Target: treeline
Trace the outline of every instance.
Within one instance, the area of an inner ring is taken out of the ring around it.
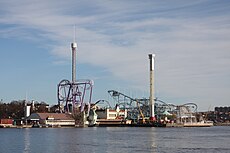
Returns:
[[[6,118],[19,119],[23,119],[21,118],[25,117],[25,102],[27,101],[23,100],[19,100],[17,101],[13,101],[9,103],[6,103],[0,102],[0,119]],[[39,113],[56,112],[58,108],[58,106],[57,105],[53,105],[51,108],[47,103],[43,102],[34,102],[33,106],[32,103],[28,102],[26,104],[29,105],[31,105],[30,112],[33,113]]]

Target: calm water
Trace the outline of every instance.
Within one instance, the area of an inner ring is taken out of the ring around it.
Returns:
[[[203,153],[225,153],[230,152],[230,127],[221,127],[199,128],[153,128],[121,127],[112,127],[104,128],[101,127],[97,128],[62,128],[18,129],[0,129],[0,153],[159,153],[192,153],[196,152]]]

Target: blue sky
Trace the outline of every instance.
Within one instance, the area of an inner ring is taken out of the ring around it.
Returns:
[[[173,0],[160,1],[154,0],[141,1],[137,0],[122,0],[106,1],[100,0],[90,1],[84,0],[80,1],[72,0],[67,1],[55,0],[44,1],[40,0],[23,0],[19,2],[15,0],[10,1],[4,0],[0,2],[0,99],[6,102],[14,100],[25,99],[26,93],[29,100],[45,101],[52,105],[57,103],[57,84],[63,79],[71,79],[71,55],[70,44],[73,40],[73,26],[76,25],[76,39],[78,44],[77,59],[77,78],[94,80],[93,100],[104,99],[109,99],[107,91],[111,89],[118,90],[135,98],[149,97],[149,82],[148,53],[156,53],[155,87],[156,91],[156,97],[169,103],[180,104],[191,102],[197,103],[200,110],[212,109],[216,106],[229,106],[230,102],[230,6],[229,0],[199,0],[195,1]]]

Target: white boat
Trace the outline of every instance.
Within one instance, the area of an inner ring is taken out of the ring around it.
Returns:
[[[183,124],[183,127],[209,127],[213,126],[213,122],[211,121],[203,121],[199,122],[194,122],[188,123],[188,122]]]

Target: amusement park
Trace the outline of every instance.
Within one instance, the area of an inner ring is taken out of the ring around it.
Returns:
[[[198,106],[194,103],[187,103],[179,105],[171,104],[159,99],[154,97],[154,76],[155,58],[155,54],[149,54],[150,82],[150,88],[149,92],[150,94],[148,98],[139,98],[130,96],[115,90],[109,90],[108,93],[112,100],[112,101],[103,100],[99,100],[93,104],[92,99],[93,81],[88,79],[82,80],[76,80],[76,62],[77,42],[71,43],[72,53],[72,81],[67,80],[63,80],[58,84],[57,91],[58,103],[59,109],[59,113],[64,113],[71,114],[75,121],[75,126],[81,126],[79,127],[90,126],[132,126],[143,127],[147,126],[152,127],[194,127],[211,126],[214,124],[210,121],[206,121],[202,116],[197,116],[197,108]],[[111,107],[111,103],[115,103],[115,107]]]
[[[110,126],[127,127],[125,126],[134,127],[206,127],[213,126],[213,122],[206,119],[205,116],[197,113],[198,106],[194,103],[186,103],[179,105],[168,103],[155,96],[154,81],[155,58],[155,54],[148,54],[149,62],[149,96],[144,98],[134,97],[116,90],[110,89],[112,90],[107,91],[110,98],[110,100],[101,99],[92,103],[94,81],[90,79],[76,79],[76,67],[77,43],[75,42],[71,43],[72,57],[72,80],[62,79],[57,86],[57,107],[55,111],[51,113],[34,112],[31,114],[31,110],[35,110],[34,103],[28,103],[26,100],[24,104],[25,109],[24,110],[25,114],[21,123],[27,127],[59,127],[68,126],[79,127]],[[1,120],[0,126],[5,127],[8,120]]]

